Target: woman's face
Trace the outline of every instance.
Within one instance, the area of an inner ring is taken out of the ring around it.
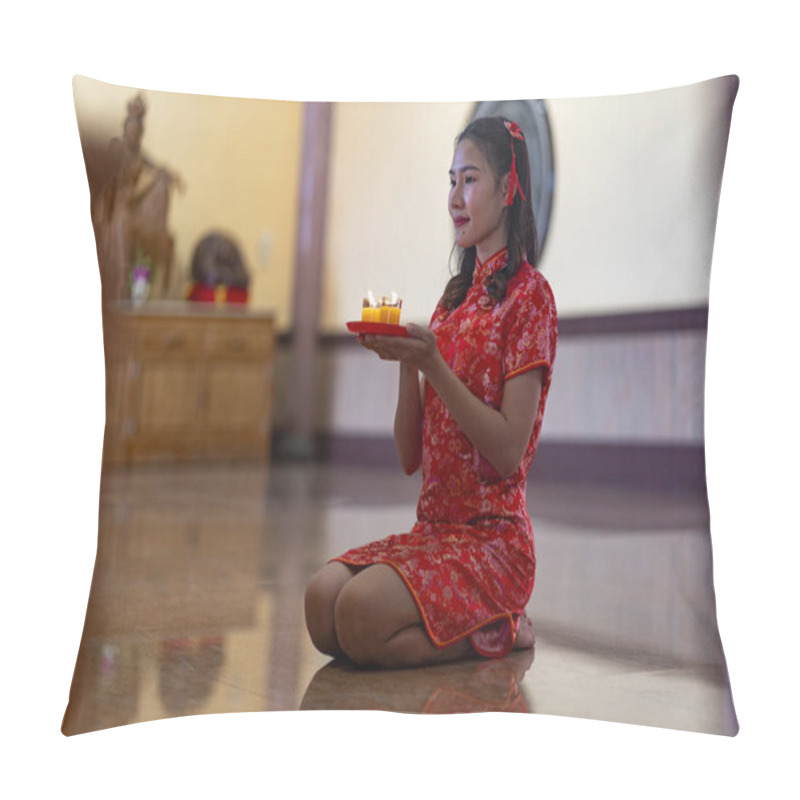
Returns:
[[[478,259],[482,262],[506,246],[508,233],[505,205],[509,177],[505,176],[498,181],[491,167],[478,147],[470,139],[464,139],[457,146],[450,171],[450,190],[448,207],[455,226],[456,245],[465,248],[475,245]]]

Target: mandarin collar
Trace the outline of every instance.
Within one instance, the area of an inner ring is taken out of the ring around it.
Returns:
[[[505,247],[500,250],[488,258],[482,264],[478,259],[476,254],[476,264],[473,276],[473,286],[479,281],[482,285],[487,278],[503,267],[507,263],[508,255],[508,249]]]

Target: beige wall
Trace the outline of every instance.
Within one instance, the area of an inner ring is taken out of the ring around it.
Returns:
[[[302,103],[240,99],[149,91],[142,92],[147,106],[142,149],[155,161],[180,174],[186,185],[186,192],[173,194],[169,223],[176,244],[175,269],[179,276],[187,276],[194,246],[204,234],[214,229],[227,233],[237,240],[252,277],[251,305],[276,309],[280,326],[288,324],[291,301],[291,279],[295,255],[302,119]],[[73,85],[79,130],[106,139],[121,135],[128,102],[138,91],[76,76]]]
[[[471,104],[458,103],[340,103],[335,111],[322,326],[327,331],[340,331],[347,320],[359,317],[362,298],[368,289],[379,295],[396,291],[403,299],[403,320],[427,322],[448,277],[448,262],[453,241],[452,229],[447,211],[448,172],[452,158],[454,138],[468,121]]]

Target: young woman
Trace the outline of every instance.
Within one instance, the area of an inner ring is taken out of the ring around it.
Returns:
[[[400,376],[394,435],[401,464],[409,475],[422,466],[423,484],[413,530],[347,551],[317,572],[307,587],[305,605],[307,626],[314,645],[323,652],[366,666],[406,667],[451,660],[474,654],[496,657],[533,645],[533,632],[524,610],[533,589],[535,562],[532,528],[526,509],[526,477],[536,451],[556,351],[557,321],[554,299],[548,283],[536,269],[538,253],[531,201],[529,163],[523,135],[516,124],[498,117],[476,119],[458,136],[450,174],[449,208],[460,256],[459,271],[449,282],[427,328],[409,324],[410,337],[363,336],[360,343],[383,359],[399,361]]]

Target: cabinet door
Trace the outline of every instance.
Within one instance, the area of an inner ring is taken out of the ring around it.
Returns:
[[[262,362],[235,362],[209,364],[208,377],[208,396],[204,416],[210,432],[238,432],[242,434],[263,437],[266,433],[270,416],[269,367]]]
[[[190,314],[121,315],[107,319],[107,347],[121,367],[109,370],[108,400],[109,433],[105,456],[111,460],[141,461],[160,460],[182,461],[195,458],[267,458],[271,423],[271,380],[274,335],[272,319],[219,315],[206,309]]]
[[[163,436],[171,439],[197,431],[204,398],[204,368],[197,362],[148,362],[141,363],[138,427],[137,435],[146,436]]]

